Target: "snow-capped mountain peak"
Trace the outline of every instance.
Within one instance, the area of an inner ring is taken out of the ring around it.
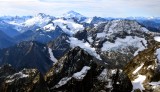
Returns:
[[[38,13],[38,14],[33,17],[34,18],[29,19],[26,21],[24,23],[25,26],[34,26],[32,25],[41,26],[39,27],[46,25],[51,19],[52,18],[48,15],[46,15],[42,13]]]
[[[79,18],[86,17],[77,12],[73,11],[68,11],[67,13],[63,14],[63,17],[68,18],[76,18],[81,19]]]

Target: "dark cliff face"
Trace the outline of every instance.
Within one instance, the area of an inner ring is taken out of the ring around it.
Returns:
[[[129,92],[132,90],[132,86],[130,81],[128,77],[120,70],[112,69],[108,69],[101,64],[100,61],[97,61],[85,51],[78,47],[76,47],[70,51],[55,64],[47,73],[45,77],[45,79],[51,91],[60,91],[73,92],[77,91],[80,92],[84,92],[88,91],[95,92],[99,91],[104,90],[108,92],[113,91],[111,92],[115,92],[118,90],[122,89],[122,92]],[[103,80],[106,76],[108,79],[104,81]],[[107,71],[104,70],[106,69]]]
[[[34,92],[32,91],[39,92],[55,92],[59,91],[66,92],[76,92],[74,91],[83,92],[116,92],[130,92],[133,90],[132,89],[136,91],[140,91],[140,89],[135,89],[134,81],[141,75],[146,77],[142,84],[145,89],[144,91],[157,92],[158,88],[158,86],[157,85],[155,89],[150,83],[154,81],[155,82],[159,81],[160,76],[158,75],[159,73],[159,66],[156,65],[159,65],[155,61],[156,57],[155,53],[156,51],[160,46],[160,44],[155,42],[155,44],[154,44],[147,49],[141,52],[130,61],[124,69],[124,72],[120,69],[115,68],[114,64],[109,64],[106,66],[100,61],[97,60],[92,56],[82,49],[78,47],[75,48],[71,50],[58,60],[52,67],[44,76],[44,77],[35,69],[25,69],[18,72],[13,69],[10,65],[0,68],[0,72],[1,78],[0,85],[2,85],[1,90],[4,92],[15,91],[20,92],[25,90],[25,92]],[[138,67],[142,65],[143,63],[143,65],[136,73],[135,71]],[[114,66],[112,68],[107,66],[111,65],[112,66]]]
[[[0,73],[1,79],[0,84],[1,86],[0,91],[5,92],[15,91],[18,92],[47,92],[55,92],[59,91],[72,92],[78,91],[79,92],[90,92],[88,91],[95,92],[103,91],[108,92],[118,92],[116,91],[123,92],[129,92],[132,90],[132,86],[130,81],[128,77],[124,74],[122,70],[116,69],[109,69],[106,67],[101,63],[95,59],[85,51],[82,49],[78,47],[76,47],[60,58],[60,60],[55,64],[53,66],[44,76],[35,69],[24,69],[20,71],[17,71],[9,65],[4,66],[0,68]]]
[[[0,90],[2,92],[49,92],[48,88],[47,90],[47,85],[46,85],[42,75],[37,71],[39,70],[33,69],[24,69],[21,71],[17,72],[9,65],[5,65],[1,67],[0,72],[0,87],[1,85]]]
[[[47,44],[49,48],[51,48],[56,59],[57,58],[58,59],[65,55],[71,48],[70,49],[70,44],[66,41],[69,39],[69,35],[68,35],[64,33],[62,33],[62,34],[57,37],[57,38],[52,41],[51,41]]]
[[[41,73],[43,73],[47,72],[50,67],[51,67],[53,63],[54,62],[50,60],[50,57],[48,53],[48,48],[44,45],[40,43],[32,41],[28,41],[30,42],[22,42],[10,48],[6,49],[4,53],[3,54],[2,59],[0,63],[2,65],[6,64],[10,64],[17,70],[22,70],[24,68],[34,68],[38,69]]]

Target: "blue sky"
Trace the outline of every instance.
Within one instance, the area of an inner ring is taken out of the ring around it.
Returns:
[[[91,17],[92,16],[111,17],[128,17],[132,16],[134,17],[138,16],[149,17],[155,16],[153,17],[160,17],[160,0],[0,0],[0,16],[7,15],[15,16],[16,15],[21,15],[19,16],[26,15],[34,15],[38,13],[44,13],[55,16],[59,16],[68,11],[72,10],[80,13],[83,15]]]

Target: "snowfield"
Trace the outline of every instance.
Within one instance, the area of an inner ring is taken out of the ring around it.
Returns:
[[[64,32],[69,34],[72,35],[81,30],[85,30],[84,29],[83,25],[76,23],[72,20],[65,20],[61,19],[57,19],[53,21],[53,22],[55,26],[59,26]]]
[[[78,46],[86,51],[91,55],[100,60],[102,60],[100,57],[99,53],[98,55],[97,53],[95,49],[96,48],[91,47],[91,46],[88,42],[84,42],[80,40],[76,39],[78,38],[70,37],[68,42],[69,42],[71,47],[74,48]]]
[[[101,51],[108,51],[115,50],[113,51],[122,50],[122,54],[123,53],[123,49],[129,47],[127,46],[132,46],[136,48],[138,48],[138,49],[134,54],[135,57],[137,55],[139,51],[141,51],[145,49],[147,45],[147,41],[143,38],[140,38],[136,36],[132,37],[133,36],[125,36],[127,37],[123,39],[121,38],[117,38],[115,41],[115,43],[112,43],[108,41],[104,43],[102,49],[101,47]]]
[[[36,16],[32,18],[27,20],[28,21],[25,21],[23,25],[25,25],[27,27],[33,26],[34,25],[42,27],[44,26],[51,20],[50,17],[43,17],[40,15],[36,15]]]

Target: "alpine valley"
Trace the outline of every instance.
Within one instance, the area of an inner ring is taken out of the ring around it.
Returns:
[[[160,92],[160,17],[153,17],[149,18],[143,17],[111,18],[93,17],[86,17],[74,11],[69,11],[60,17],[56,17],[40,13],[34,16],[1,16],[0,19],[0,92]]]

